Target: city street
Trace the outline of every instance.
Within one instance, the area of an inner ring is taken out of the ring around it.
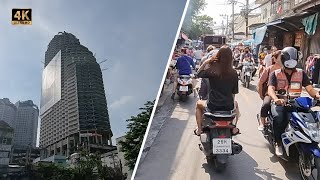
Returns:
[[[204,154],[199,150],[198,145],[200,143],[199,138],[192,133],[196,127],[195,114],[195,104],[197,99],[191,95],[186,103],[182,103],[175,99],[174,109],[169,114],[167,110],[157,113],[157,116],[164,116],[165,113],[168,116],[166,121],[159,133],[143,162],[139,166],[135,179],[138,180],[180,180],[204,180],[208,179],[215,180],[284,180],[288,179],[292,180],[296,180],[300,179],[298,167],[294,164],[283,161],[270,153],[267,142],[262,135],[257,129],[257,124],[256,115],[259,111],[262,103],[256,91],[257,76],[251,84],[250,89],[245,89],[240,84],[240,92],[236,97],[240,107],[241,115],[238,125],[242,134],[239,135],[233,139],[243,146],[243,150],[240,154],[232,156],[228,159],[228,165],[225,172],[219,174],[215,172],[211,166],[207,162]],[[168,104],[172,103],[170,100]]]

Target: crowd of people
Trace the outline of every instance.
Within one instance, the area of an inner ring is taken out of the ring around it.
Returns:
[[[238,75],[236,69],[241,69],[241,65],[243,61],[251,61],[255,63],[255,60],[249,47],[236,47],[232,49],[228,46],[223,46],[217,49],[213,46],[209,46],[204,53],[198,48],[183,48],[179,51],[175,52],[173,57],[176,61],[175,66],[179,75],[187,75],[192,73],[192,70],[199,61],[200,66],[197,72],[197,76],[200,80],[199,99],[196,104],[196,115],[197,129],[194,130],[194,133],[199,136],[202,132],[202,128],[203,113],[206,111],[235,111],[237,114],[235,125],[239,119],[240,113],[238,104],[235,100],[235,95],[239,93],[238,80]],[[283,89],[297,97],[301,95],[303,86],[312,98],[320,98],[319,94],[313,87],[306,73],[301,69],[296,68],[298,61],[298,51],[293,47],[286,47],[282,49],[278,49],[273,46],[266,46],[258,56],[257,62],[259,66],[258,71],[258,79],[257,91],[263,103],[262,104],[260,114],[260,123],[258,130],[263,131],[269,122],[265,121],[270,111],[274,119],[273,123],[275,140],[275,153],[280,156],[283,154],[281,146],[281,135],[285,130],[288,123],[288,117],[283,106],[285,103],[285,97],[279,94],[279,90]],[[171,98],[174,99],[176,91],[176,87],[177,83],[175,78],[175,84]],[[239,129],[234,127],[231,134],[235,135],[240,133]]]

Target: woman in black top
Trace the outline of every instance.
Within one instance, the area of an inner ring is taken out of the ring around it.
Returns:
[[[196,135],[200,135],[202,132],[202,118],[205,108],[208,107],[210,111],[229,111],[233,110],[235,105],[237,107],[237,103],[234,101],[235,95],[239,92],[238,85],[238,76],[236,71],[232,67],[232,50],[226,46],[222,46],[216,55],[209,59],[204,62],[201,66],[198,71],[198,77],[203,78],[208,78],[210,85],[209,98],[208,102],[202,100],[198,100],[196,108],[196,118],[197,122],[198,130],[194,130]],[[236,127],[233,133],[238,134],[238,130]],[[238,120],[239,112],[238,107],[237,112],[238,116],[236,117]]]

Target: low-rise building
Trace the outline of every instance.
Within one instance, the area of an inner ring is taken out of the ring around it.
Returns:
[[[102,154],[101,157],[102,165],[105,166],[111,167],[114,168],[118,167],[121,168],[121,164],[120,160],[118,156],[118,152],[119,151],[115,150],[107,153]]]
[[[121,148],[121,145],[119,143],[120,141],[124,141],[125,140],[125,136],[121,136],[121,137],[116,138],[116,142],[117,146],[118,154],[119,159],[122,166],[122,170],[123,174],[127,176],[127,179],[131,179],[132,173],[132,169],[131,171],[127,165],[126,167],[126,161],[124,157],[124,153]]]
[[[40,157],[40,149],[38,148],[34,148],[30,146],[25,146],[13,145],[10,157],[10,164],[19,165],[23,166],[28,164],[32,164],[32,163],[36,158]]]
[[[12,143],[14,132],[13,128],[9,126],[9,124],[4,121],[0,121],[0,174],[6,174],[8,169],[9,161],[10,154],[12,146]]]

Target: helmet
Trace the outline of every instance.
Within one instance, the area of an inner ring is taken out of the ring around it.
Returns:
[[[288,69],[292,69],[296,68],[298,61],[298,53],[297,49],[296,49],[293,47],[288,47],[284,48],[281,52],[281,61],[284,67]]]

